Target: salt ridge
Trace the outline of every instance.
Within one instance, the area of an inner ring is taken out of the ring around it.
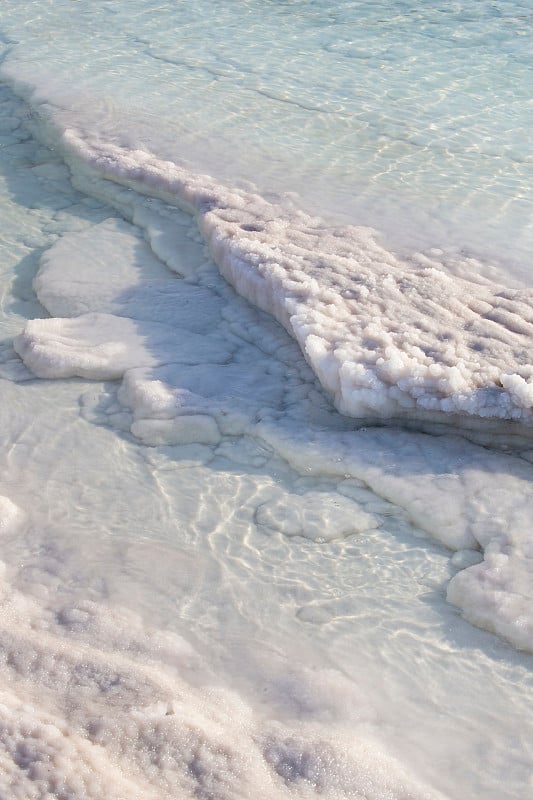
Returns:
[[[248,300],[280,321],[298,342],[314,372],[345,414],[371,419],[403,420],[417,424],[460,423],[474,437],[487,426],[512,421],[521,435],[531,429],[530,305],[531,291],[506,289],[483,279],[475,284],[445,273],[427,259],[418,268],[393,256],[376,243],[372,230],[357,228],[333,230],[286,202],[275,204],[244,190],[229,191],[206,175],[195,175],[173,163],[160,161],[147,153],[105,144],[70,129],[61,134],[62,149],[78,184],[87,191],[104,192],[99,177],[184,208],[195,217],[223,276]],[[412,519],[437,539],[454,549],[482,548],[486,555],[482,564],[469,565],[449,584],[448,597],[473,622],[503,636],[521,649],[533,649],[528,557],[528,502],[511,488],[508,512],[521,518],[517,527],[509,529],[508,516],[502,512],[499,488],[512,463],[494,464],[497,475],[478,477],[461,455],[452,458],[432,440],[424,473],[435,477],[446,463],[446,472],[460,474],[459,507],[449,520],[451,497],[446,489],[441,513],[426,514],[434,486],[420,505],[409,476],[389,475],[382,465],[369,471],[368,459],[351,464],[358,443],[349,438],[345,443],[328,431],[311,454],[292,434],[287,441],[269,426],[254,429],[297,469],[324,472],[329,447],[335,450],[335,472],[356,474],[386,498],[408,509]],[[126,320],[97,312],[98,302],[87,316],[71,309],[64,320],[31,320],[14,345],[29,368],[46,377],[75,375],[115,378],[127,371],[120,399],[136,417],[129,431],[146,444],[177,443],[184,438],[212,444],[222,435],[246,432],[250,416],[244,408],[228,417],[219,402],[199,401],[192,381],[193,401],[165,375],[134,373],[132,367],[164,365],[183,358],[169,355],[171,339],[179,343],[180,331],[169,336],[150,322],[148,338],[157,348],[136,345],[133,327]],[[143,230],[155,254],[170,265],[167,246],[157,240],[158,232],[134,197],[128,214]],[[130,341],[135,345],[134,359],[120,365],[112,341],[127,355]],[[44,303],[51,284],[50,273],[36,280]],[[398,443],[396,431],[387,451],[396,463]],[[73,303],[70,290],[63,285],[59,302]],[[420,454],[413,456],[414,473],[420,473]],[[475,501],[480,491],[483,496],[483,514]],[[100,342],[100,324],[108,327]],[[169,405],[161,420],[160,404]],[[116,208],[129,200],[113,199]],[[210,362],[224,361],[224,352]],[[481,455],[472,451],[473,465]],[[449,289],[447,303],[439,302]]]
[[[358,418],[442,420],[512,420],[531,428],[533,397],[533,292],[528,289],[508,289],[486,281],[474,283],[446,273],[436,260],[420,255],[406,262],[379,245],[373,231],[359,227],[334,228],[286,203],[271,203],[254,193],[226,189],[207,176],[194,175],[174,163],[161,161],[150,154],[106,144],[71,129],[64,132],[61,140],[68,157],[74,156],[102,176],[181,205],[193,212],[221,273],[242,296],[276,318],[297,341],[323,386],[332,394],[339,412]]]
[[[504,422],[518,423],[522,432],[533,427],[533,289],[511,289],[480,277],[479,263],[466,258],[458,271],[472,274],[472,281],[451,272],[435,254],[415,254],[409,259],[399,257],[378,242],[376,231],[359,226],[337,226],[303,212],[290,197],[271,201],[248,188],[228,188],[207,175],[194,173],[174,162],[162,160],[148,150],[128,148],[81,127],[72,113],[64,109],[55,85],[37,88],[19,75],[16,62],[1,69],[12,85],[37,111],[38,134],[62,152],[73,173],[90,182],[91,173],[180,207],[192,213],[222,275],[242,296],[277,319],[297,341],[305,357],[340,412],[359,419],[453,424],[469,429]]]

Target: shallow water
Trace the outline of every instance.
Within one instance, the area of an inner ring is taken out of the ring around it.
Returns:
[[[521,430],[486,434],[481,447],[425,421],[437,435],[365,426],[337,412],[291,337],[269,316],[241,299],[221,277],[194,220],[174,203],[223,191],[202,178],[171,194],[174,164],[162,177],[157,160],[122,162],[128,135],[167,159],[183,147],[187,160],[223,178],[250,177],[261,163],[262,187],[296,188],[314,203],[301,158],[277,166],[255,147],[243,153],[242,122],[251,111],[232,91],[239,112],[219,114],[213,101],[206,120],[205,91],[227,108],[228,94],[204,75],[209,46],[221,63],[253,64],[278,92],[271,54],[259,45],[273,25],[283,38],[332,40],[323,7],[290,5],[290,27],[279,26],[289,6],[272,3],[260,19],[253,4],[243,5],[259,30],[253,38],[234,9],[221,8],[216,39],[205,39],[205,14],[182,20],[180,45],[202,62],[185,91],[171,92],[177,107],[169,109],[167,72],[144,98],[141,116],[124,98],[126,77],[139,94],[155,81],[146,47],[168,47],[168,12],[192,14],[165,4],[155,16],[140,2],[124,13],[117,4],[84,5],[58,3],[30,18],[30,3],[9,8],[10,40],[21,39],[4,64],[4,74],[27,96],[24,80],[40,87],[30,106],[3,88],[2,217],[4,280],[1,359],[2,429],[6,434],[0,492],[4,571],[2,647],[2,786],[12,797],[240,797],[445,797],[523,798],[531,788],[531,643],[533,639],[530,589],[531,443]],[[195,127],[222,143],[241,139],[240,149],[222,162],[216,147],[206,153],[188,136]],[[284,112],[282,135],[312,154],[321,169],[330,169],[328,156],[320,161],[315,134],[297,137]],[[245,269],[241,284],[236,255],[249,258],[256,245],[246,242],[228,264],[234,283],[248,298],[256,289]],[[220,265],[225,260],[225,239],[196,216]],[[75,37],[91,29],[91,65],[80,60]],[[490,276],[489,263],[456,257],[447,276],[477,265]],[[331,24],[348,26],[362,4],[349,4]],[[267,148],[286,150],[258,125],[252,133]],[[222,222],[247,226],[244,237],[254,240],[254,219],[237,217]],[[382,55],[382,43],[367,36],[377,18],[366,15],[363,36]],[[403,9],[402,23],[379,22],[388,36],[414,18]],[[159,115],[166,106],[157,131],[142,125],[145,114]],[[80,147],[61,137],[67,123],[75,125]],[[72,107],[72,86],[82,72],[86,75]],[[273,293],[272,312],[283,319],[283,303]],[[465,5],[453,7],[467,31]],[[294,222],[309,224],[284,200]],[[61,109],[42,107],[44,97],[56,104],[62,92]],[[138,59],[132,60],[133,31],[137,31]],[[47,140],[53,152],[38,144],[32,134]],[[362,253],[377,253],[363,237]],[[71,87],[60,76],[68,63]],[[279,88],[293,86],[283,71]],[[325,193],[323,213],[334,209]],[[500,278],[515,260],[500,264]]]
[[[244,177],[264,190],[297,192],[306,206],[339,221],[373,225],[395,246],[443,249],[451,258],[461,253],[482,255],[487,270],[499,262],[530,286],[529,257],[533,234],[531,211],[531,9],[523,2],[456,2],[445,7],[431,1],[416,8],[402,2],[289,3],[244,1],[212,7],[210,0],[190,6],[169,2],[158,3],[157,10],[144,2],[79,4],[64,0],[43,11],[39,3],[12,4],[4,15],[5,39],[20,43],[11,51],[8,69],[17,80],[27,79],[73,118],[110,141],[151,150],[162,158],[187,161],[191,166],[231,182]]]

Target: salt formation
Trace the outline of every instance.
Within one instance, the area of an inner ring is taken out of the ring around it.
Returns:
[[[68,159],[77,159],[100,175],[183,205],[192,211],[222,273],[241,295],[274,317],[295,337],[323,386],[332,394],[340,412],[361,418],[407,418],[471,420],[512,420],[528,426],[533,422],[533,361],[530,342],[533,329],[531,291],[510,290],[483,280],[476,284],[442,271],[438,262],[421,256],[405,262],[377,243],[371,230],[354,227],[334,228],[286,204],[277,206],[253,194],[226,189],[205,176],[196,176],[172,163],[160,161],[148,153],[107,144],[71,128],[61,138]]]
[[[133,226],[109,220],[82,232],[67,234],[44,254],[35,285],[40,301],[71,315],[65,319],[31,320],[14,345],[29,367],[42,376],[123,377],[118,396],[120,407],[98,411],[97,420],[120,425],[146,445],[218,445],[224,437],[248,434],[265,442],[303,474],[331,475],[342,481],[352,476],[406,512],[410,521],[449,548],[463,553],[484,552],[482,563],[471,562],[450,581],[448,595],[469,620],[507,638],[520,648],[533,651],[533,578],[528,555],[529,525],[533,512],[528,486],[533,477],[531,464],[448,437],[434,437],[394,430],[350,430],[350,422],[328,412],[313,386],[312,376],[302,372],[290,350],[285,360],[286,337],[258,319],[253,309],[231,305],[231,315],[223,303],[224,285],[205,264],[196,286],[165,273]],[[324,497],[284,497],[280,506],[273,495],[258,505],[255,522],[264,528],[321,540],[370,529],[378,523],[368,511],[345,507],[347,498],[339,495],[326,523]],[[114,271],[90,269],[96,251],[102,264],[115,263]],[[150,211],[152,230],[156,230],[156,211]],[[165,300],[169,296],[175,304],[175,316]],[[204,309],[196,315],[196,300]],[[161,322],[154,322],[161,306]]]
[[[295,336],[316,374],[343,412],[359,416],[458,421],[478,427],[484,421],[513,421],[527,431],[532,419],[530,404],[530,291],[506,290],[484,281],[473,284],[440,271],[434,263],[405,264],[378,245],[371,232],[353,228],[333,231],[297,211],[281,209],[257,197],[223,189],[205,176],[193,176],[175,165],[159,162],[148,155],[94,142],[68,131],[63,138],[69,159],[74,154],[98,173],[192,208],[224,276],[255,305],[272,314]],[[248,432],[260,420],[247,400],[245,372],[264,397],[270,420],[279,416],[279,391],[262,374],[257,354],[245,356],[249,367],[233,371],[222,363],[235,355],[235,339],[224,344],[205,316],[189,335],[178,326],[192,286],[182,281],[185,301],[177,301],[175,322],[168,307],[161,313],[167,324],[115,316],[149,306],[157,313],[157,304],[143,303],[143,287],[152,292],[151,279],[140,281],[137,269],[131,294],[123,284],[90,293],[69,263],[69,238],[56,246],[59,259],[54,267],[54,247],[45,258],[35,286],[42,301],[76,316],[72,319],[31,320],[14,345],[29,367],[47,376],[125,377],[120,398],[134,412],[130,430],[144,443],[217,443],[222,435]],[[406,454],[415,446],[412,475],[422,470],[416,436],[410,439],[398,463],[398,434],[392,434],[389,459],[401,466],[391,475],[381,467],[369,469],[371,458],[349,456],[359,434],[353,433],[344,445],[336,436],[320,444],[319,451],[333,449],[342,467],[391,501],[408,509],[414,522],[451,548],[485,550],[489,560],[468,568],[450,584],[449,596],[472,621],[503,635],[519,647],[533,651],[529,558],[524,556],[529,534],[526,522],[511,529],[496,499],[501,497],[501,475],[516,471],[515,463],[493,454],[485,467],[495,478],[464,471],[464,442],[451,460],[442,500],[434,494],[439,484],[434,466],[413,486]],[[175,242],[164,220],[135,202],[128,211],[137,222],[150,220],[145,233],[158,239],[161,255]],[[95,237],[103,247],[111,246],[115,263],[127,229],[108,221]],[[302,440],[285,447],[279,433],[266,428],[276,445],[297,468],[309,469]],[[425,440],[432,464],[448,463],[449,447],[433,439]],[[531,519],[527,492],[517,504],[513,477],[508,513]],[[161,273],[151,256],[145,260],[148,275],[161,280]],[[201,360],[213,369],[210,389],[202,370],[194,368]],[[231,401],[225,403],[216,384],[228,384]],[[103,190],[93,174],[86,179],[96,193]],[[82,253],[88,241],[83,234],[74,245]],[[284,415],[297,419],[296,407],[285,406]],[[99,302],[116,314],[100,316]],[[418,499],[419,488],[427,483],[429,495]],[[475,448],[470,450],[472,463],[482,456]],[[126,266],[116,273],[132,280]],[[81,315],[80,296],[90,313]],[[167,245],[157,231],[167,231]],[[117,190],[117,208],[123,202]],[[184,327],[191,317],[185,312]]]
[[[0,536],[6,533],[12,533],[23,527],[26,517],[25,513],[8,498],[0,495]]]
[[[404,509],[412,522],[457,553],[455,561],[460,570],[448,583],[447,598],[460,608],[468,620],[505,638],[520,649],[533,652],[533,564],[531,558],[531,520],[533,516],[533,500],[529,489],[533,478],[533,467],[525,461],[470,445],[458,438],[428,436],[391,430],[370,430],[351,432],[301,434],[261,424],[260,431],[266,441],[288,460],[295,468],[316,474],[343,476],[352,475],[361,479],[377,494]]]
[[[217,342],[211,342],[185,330],[150,322],[143,322],[141,333],[135,320],[106,314],[92,313],[71,319],[33,320],[27,323],[24,333],[16,340],[15,347],[27,366],[38,376],[60,378],[75,376],[97,379],[114,379],[122,376],[127,369],[144,366],[158,366],[169,360],[195,364],[208,357],[216,364],[227,360],[231,354],[231,350]]]
[[[42,257],[34,289],[55,320],[32,319],[15,345],[29,366],[44,377],[122,378],[120,387],[76,381],[5,383],[0,417],[9,437],[2,469],[4,491],[33,512],[28,520],[10,500],[0,500],[0,526],[6,567],[2,569],[0,785],[8,797],[213,798],[436,798],[385,754],[388,747],[434,787],[481,797],[523,797],[529,787],[533,736],[527,713],[527,659],[493,637],[469,627],[444,600],[445,590],[465,616],[526,650],[533,650],[529,527],[532,453],[511,457],[455,439],[387,429],[353,430],[354,421],[335,414],[297,350],[297,342],[339,407],[356,416],[459,422],[462,426],[510,419],[519,433],[529,427],[529,294],[446,276],[436,254],[401,260],[382,249],[368,229],[333,227],[298,212],[289,201],[265,201],[249,190],[229,191],[209,180],[130,148],[119,130],[121,148],[74,130],[68,111],[54,110],[54,123],[71,130],[60,141],[39,108],[36,114],[56,148],[55,164],[38,164],[33,174],[67,187],[67,199],[28,190],[32,208],[17,209],[14,241],[31,224],[48,225],[48,238],[27,238],[40,248],[63,235]],[[242,293],[285,325],[293,340],[224,285],[176,204],[193,212],[223,272]],[[82,192],[103,199],[138,228],[113,219],[90,226],[108,213],[99,203],[96,216],[73,213],[72,187],[57,154],[68,160],[71,177]],[[44,316],[31,296],[31,305],[15,304],[8,334],[22,326],[18,314]],[[65,79],[45,77],[42,97],[61,94]],[[31,73],[41,61],[24,55],[14,70]],[[51,26],[39,15],[37,24],[46,50]],[[30,298],[29,281],[20,280],[15,298]],[[21,365],[1,374],[29,380]],[[457,551],[452,558],[423,534]],[[142,193],[162,196],[168,204],[141,199]],[[32,144],[13,155],[31,160]],[[185,278],[174,281],[161,262]],[[12,356],[10,341],[2,343],[2,355]]]

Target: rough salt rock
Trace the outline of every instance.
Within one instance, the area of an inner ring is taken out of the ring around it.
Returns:
[[[514,290],[486,281],[471,282],[445,272],[438,261],[399,258],[377,243],[372,231],[359,227],[334,228],[287,205],[276,205],[246,191],[228,189],[205,175],[196,175],[175,164],[162,161],[146,151],[132,151],[69,128],[61,140],[67,152],[101,175],[179,203],[195,213],[201,230],[224,277],[248,300],[274,316],[295,337],[323,386],[332,393],[339,411],[357,417],[439,420],[513,420],[532,428],[533,342],[533,291]]]

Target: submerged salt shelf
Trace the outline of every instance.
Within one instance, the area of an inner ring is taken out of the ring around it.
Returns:
[[[128,147],[87,124],[89,108],[71,106],[58,73],[36,76],[28,45],[41,51],[30,33],[12,52],[4,72],[31,104],[27,107],[5,88],[1,96],[7,131],[1,152],[5,282],[2,308],[5,337],[0,349],[0,424],[9,445],[0,451],[0,526],[3,562],[0,679],[1,788],[12,797],[206,797],[229,800],[258,794],[262,797],[523,799],[532,789],[531,656],[533,649],[531,542],[533,454],[527,433],[530,423],[529,291],[496,285],[481,262],[435,251],[411,258],[392,254],[368,228],[334,225],[300,211],[296,199],[262,197],[251,186],[234,188],[153,154],[149,147]],[[334,410],[331,395],[340,409],[365,417],[407,416],[436,435],[358,423]],[[450,434],[450,423],[463,425],[484,447]],[[92,14],[96,49],[119,32],[99,30]],[[55,43],[44,40],[43,58],[56,58]],[[25,124],[55,150],[37,146]],[[46,31],[46,14],[27,25]],[[60,1],[50,13],[60,29]]]

